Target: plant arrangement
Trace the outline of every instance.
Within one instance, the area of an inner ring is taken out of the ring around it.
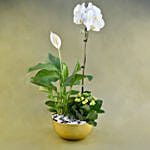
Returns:
[[[29,68],[28,72],[36,72],[34,76],[30,78],[30,82],[34,84],[39,86],[41,91],[46,92],[48,96],[48,100],[44,103],[49,106],[49,110],[54,115],[53,119],[56,121],[56,115],[66,117],[69,119],[59,123],[72,124],[73,120],[81,121],[76,123],[84,122],[94,126],[98,125],[97,124],[96,119],[98,118],[98,114],[104,113],[104,110],[102,110],[102,105],[103,101],[93,96],[91,91],[85,89],[85,80],[91,81],[93,78],[93,76],[85,74],[86,62],[86,48],[88,40],[88,36],[90,31],[100,31],[104,26],[104,21],[102,17],[101,10],[97,7],[91,3],[82,3],[84,4],[79,4],[74,8],[73,15],[74,15],[73,19],[75,24],[81,24],[84,28],[84,37],[83,41],[84,45],[83,55],[84,53],[83,66],[77,61],[72,73],[70,73],[67,64],[63,60],[61,56],[61,41],[60,37],[56,34],[52,32],[50,34],[50,40],[53,45],[58,51],[58,57],[53,55],[49,53],[48,55],[48,59],[46,59],[45,63],[40,63],[34,66]],[[75,90],[74,87],[78,86],[82,90]]]

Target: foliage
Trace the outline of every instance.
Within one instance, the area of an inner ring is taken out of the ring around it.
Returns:
[[[61,62],[60,58],[56,57],[49,53],[48,55],[48,59],[46,62],[42,64],[40,63],[30,68],[29,68],[28,72],[39,71],[30,79],[31,83],[35,84],[39,86],[40,86],[40,90],[48,93],[48,97],[49,99],[45,104],[49,106],[50,106],[49,112],[55,112],[59,114],[63,114],[68,115],[69,113],[68,107],[68,103],[73,95],[77,94],[80,92],[76,90],[71,89],[73,88],[73,86],[81,85],[80,84],[81,79],[86,78],[90,81],[91,81],[93,77],[89,75],[83,75],[78,73],[81,69],[80,63],[78,61],[76,64],[73,72],[70,76],[68,67],[65,63]],[[59,85],[59,86],[56,85],[60,84]]]
[[[73,117],[74,118],[81,120],[83,120],[92,125],[95,126],[97,125],[96,121],[95,121],[98,117],[98,113],[104,113],[104,110],[101,109],[103,101],[92,96],[90,91],[85,91],[85,92],[81,94],[82,93],[78,93],[78,95],[77,96],[72,98],[69,103],[68,105],[69,115]]]

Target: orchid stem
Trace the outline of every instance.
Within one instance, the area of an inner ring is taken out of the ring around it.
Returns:
[[[84,45],[84,57],[82,69],[82,75],[84,76],[85,75],[85,71],[86,59],[87,59],[86,56],[86,50],[88,38],[88,32],[86,27],[85,26],[84,37],[84,41],[83,39]],[[81,93],[85,92],[84,91],[84,79],[83,77],[82,82]]]

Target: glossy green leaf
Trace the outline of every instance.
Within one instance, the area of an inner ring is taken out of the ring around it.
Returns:
[[[97,122],[95,121],[90,120],[89,122],[88,120],[88,124],[95,126],[93,127],[97,126]]]
[[[90,82],[93,78],[93,76],[89,75],[86,75],[86,76]]]
[[[45,104],[52,107],[55,107],[56,103],[57,102],[51,101],[46,101]]]
[[[105,111],[100,109],[100,110],[97,111],[97,113],[105,113]]]
[[[57,110],[53,108],[51,108],[47,111],[52,112],[57,112]]]
[[[54,65],[59,69],[60,69],[60,61],[58,57],[56,57],[49,53],[48,55],[49,63],[53,64]]]
[[[29,68],[28,71],[29,72],[36,71],[34,70],[44,69],[52,71],[58,71],[58,70],[55,65],[51,64],[42,64],[40,63],[34,66]]]
[[[94,111],[90,111],[87,116],[87,119],[90,120],[96,120],[98,118],[98,114]]]
[[[81,91],[76,90],[73,90],[69,91],[70,95],[76,95]]]
[[[83,109],[88,112],[90,111],[90,109],[89,105],[86,104],[82,106]]]
[[[64,83],[64,86],[71,86],[71,87],[80,80],[86,77],[86,76],[79,74],[74,74],[70,76],[69,76]]]
[[[31,82],[37,85],[46,87],[51,88],[55,90],[57,90],[57,88],[50,82],[56,82],[59,78],[59,77],[58,73],[54,71],[42,70],[38,72],[35,76],[31,78]]]
[[[101,100],[96,100],[95,102],[97,103],[93,106],[91,106],[92,109],[96,111],[99,111],[102,105],[103,101]]]
[[[67,65],[63,63],[62,67],[63,65],[62,69],[63,67],[62,72],[62,73],[64,81],[67,79],[69,74],[68,67]]]
[[[72,74],[75,74],[81,70],[81,67],[79,62],[77,62],[74,70]]]

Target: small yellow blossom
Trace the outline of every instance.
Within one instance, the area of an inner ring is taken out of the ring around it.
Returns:
[[[90,105],[95,105],[95,101],[93,99],[90,103]]]
[[[80,100],[81,99],[77,98],[76,97],[75,102],[80,102]]]
[[[82,104],[86,104],[88,101],[88,99],[85,99],[82,103]]]
[[[81,100],[84,100],[84,97],[81,97]]]

